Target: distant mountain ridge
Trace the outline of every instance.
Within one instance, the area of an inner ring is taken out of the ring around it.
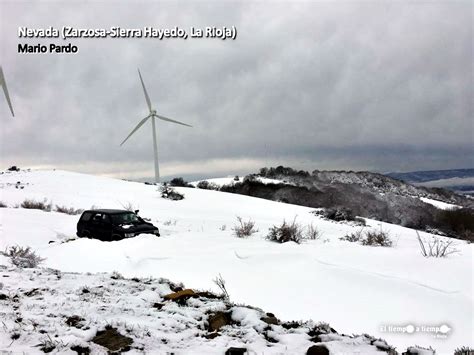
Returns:
[[[436,180],[456,178],[474,178],[474,168],[470,168],[466,169],[460,169],[442,170],[424,171],[404,172],[406,173],[392,172],[384,175],[404,181],[412,183],[419,183],[431,181]]]

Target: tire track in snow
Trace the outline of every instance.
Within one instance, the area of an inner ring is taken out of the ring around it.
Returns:
[[[354,271],[363,274],[369,275],[373,275],[384,278],[397,280],[416,285],[417,286],[429,289],[430,290],[446,294],[456,294],[461,292],[459,290],[453,291],[448,291],[431,286],[404,278],[396,276],[383,274],[382,273],[367,271],[351,267],[334,264],[322,261],[318,259],[313,259],[317,262],[323,265],[329,266],[335,268],[344,269]]]

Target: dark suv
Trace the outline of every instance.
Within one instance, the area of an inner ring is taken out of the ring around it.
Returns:
[[[94,238],[106,241],[119,240],[125,238],[130,238],[140,234],[153,234],[159,237],[159,229],[152,224],[147,222],[137,215],[138,211],[132,212],[124,210],[103,209],[97,210],[87,210],[83,212],[77,224],[77,236],[80,237]]]

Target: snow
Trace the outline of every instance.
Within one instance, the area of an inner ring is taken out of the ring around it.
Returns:
[[[105,285],[104,276],[96,273],[117,271],[128,278],[138,277],[166,278],[193,288],[218,290],[212,280],[219,274],[223,276],[232,301],[241,304],[249,304],[273,313],[281,320],[309,320],[327,322],[340,333],[351,334],[367,333],[384,339],[400,351],[412,345],[431,346],[441,354],[452,353],[456,347],[473,344],[472,245],[461,241],[455,243],[459,252],[442,259],[425,258],[421,256],[415,230],[367,219],[368,228],[387,230],[394,240],[394,248],[364,246],[339,240],[343,236],[361,227],[326,221],[310,213],[314,209],[222,192],[189,188],[175,188],[186,197],[179,202],[160,198],[156,186],[68,172],[49,170],[0,174],[0,200],[10,207],[0,209],[0,251],[11,245],[29,245],[45,258],[44,266],[75,274],[64,274],[65,285],[57,290],[68,300],[83,285]],[[55,205],[86,209],[91,207],[120,208],[130,203],[160,229],[162,237],[146,235],[114,242],[86,239],[66,240],[74,238],[78,216],[18,208],[13,208],[26,199],[46,200]],[[296,215],[298,223],[315,225],[322,233],[321,239],[297,244],[293,243],[277,244],[264,240],[268,229],[284,220],[291,221]],[[219,337],[210,342],[191,342],[191,336],[186,332],[175,337],[177,349],[186,347],[198,353],[223,353],[229,344],[243,344],[234,337]],[[263,323],[252,312],[238,308],[232,315],[246,325],[246,336],[258,354],[263,352],[265,344],[258,333]],[[410,324],[424,326],[448,325],[453,330],[444,335],[422,332],[407,334],[384,331],[384,326],[405,326]],[[236,216],[254,220],[259,232],[245,240],[233,237],[232,228],[236,223]],[[46,281],[30,277],[28,270],[19,276],[1,279],[5,287],[31,289]],[[310,343],[300,334],[289,335],[279,329],[278,338],[297,353],[304,353]],[[137,310],[137,315],[124,316],[130,324],[145,324],[149,330],[159,326]],[[85,314],[95,314],[98,309],[67,303],[58,305],[51,301],[51,307],[66,307],[62,312],[79,308]],[[114,306],[110,312],[97,314],[97,326],[108,320],[119,319],[119,306]],[[151,302],[154,294],[146,287],[140,296],[126,302]],[[28,338],[8,350],[28,352]],[[336,352],[347,351],[347,343],[337,342],[330,349]],[[11,342],[0,329],[0,349]],[[83,342],[90,332],[73,338]],[[432,237],[429,233],[420,233],[424,239]],[[14,187],[18,180],[24,189]],[[5,258],[0,259],[0,264],[8,265]],[[156,346],[153,340],[145,346]],[[284,350],[276,345],[275,352]],[[168,321],[160,318],[164,325]]]
[[[238,181],[234,180],[235,176],[228,176],[230,177],[218,178],[214,178],[196,181],[189,183],[194,186],[195,186],[201,181],[206,181],[210,183],[212,183],[219,187],[221,187],[225,185],[232,185],[238,182],[242,182],[244,178],[244,177],[240,176]],[[290,184],[290,183],[282,180],[266,178],[264,177],[257,176],[256,179],[264,184]]]
[[[439,201],[427,198],[421,197],[420,196],[420,200],[421,200],[424,202],[434,206],[439,209],[443,209],[443,210],[460,208],[460,206]]]

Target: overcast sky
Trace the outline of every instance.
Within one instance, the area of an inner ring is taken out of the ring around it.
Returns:
[[[148,112],[137,72],[140,68],[152,102],[158,113],[191,124],[193,129],[159,120],[158,129],[161,174],[174,175],[216,176],[257,171],[259,167],[282,165],[309,170],[340,169],[383,171],[404,171],[474,167],[473,94],[473,1],[412,1],[277,2],[157,2],[67,1],[25,2],[0,0],[1,61],[16,114],[12,119],[4,97],[0,97],[1,170],[13,165],[34,168],[50,167],[124,178],[153,177],[153,158],[151,124],[147,123],[120,148],[120,143]],[[45,28],[66,26],[82,28],[141,28],[149,25],[157,28],[221,26],[237,26],[237,40],[205,39],[71,39],[18,39],[18,27]],[[18,43],[72,44],[80,48],[77,54],[17,54]]]

